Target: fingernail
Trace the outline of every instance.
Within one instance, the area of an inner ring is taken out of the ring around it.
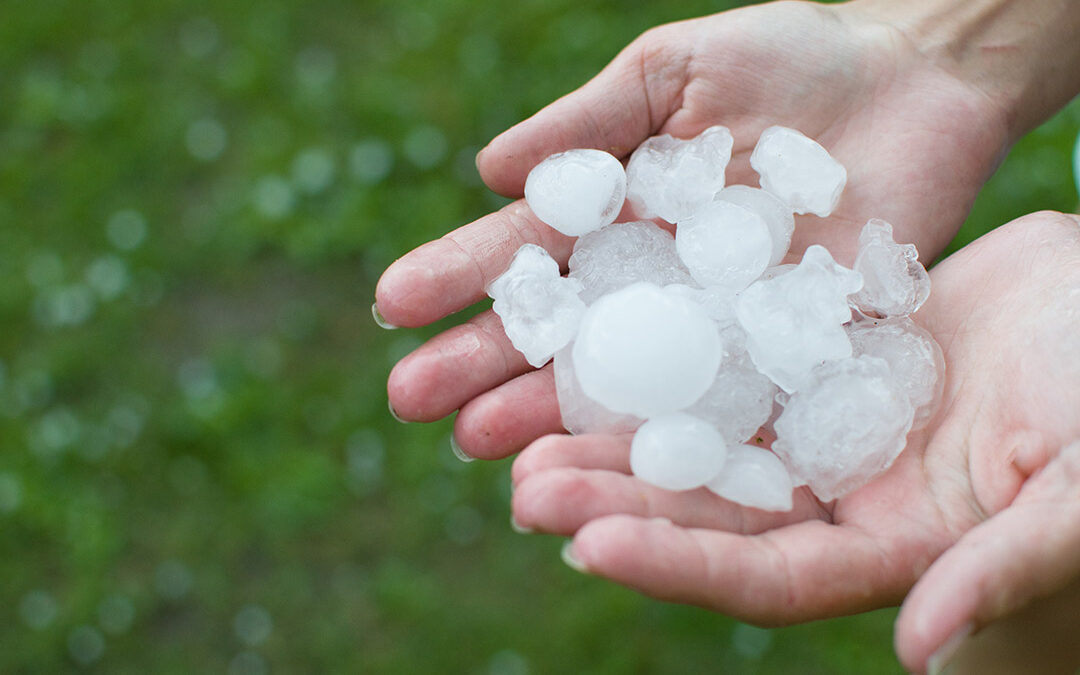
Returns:
[[[456,457],[463,462],[467,463],[475,461],[475,458],[468,455],[461,447],[452,433],[450,439],[450,446],[451,450]]]
[[[406,425],[408,421],[399,416],[391,403],[388,399],[388,408],[391,415],[395,420]]]
[[[511,513],[510,522],[511,526],[514,531],[520,534],[530,534],[534,533],[534,529],[520,525]]]
[[[969,622],[958,628],[930,658],[927,663],[927,675],[942,675],[948,672],[950,661],[973,631],[973,623]]]
[[[378,309],[377,303],[373,303],[371,309],[372,315],[376,324],[380,327],[387,330],[394,330],[398,328],[398,326],[392,324],[385,319]]]
[[[573,540],[569,539],[564,544],[561,550],[561,558],[566,565],[577,572],[584,573],[589,573],[583,561],[576,557],[573,551]]]

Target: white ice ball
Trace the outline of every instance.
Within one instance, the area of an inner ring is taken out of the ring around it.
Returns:
[[[727,201],[712,201],[701,207],[689,218],[679,221],[675,241],[678,254],[695,280],[704,287],[719,286],[740,291],[758,278],[768,265],[773,251],[772,239],[765,221],[751,210]]]
[[[723,469],[727,452],[723,438],[711,425],[688,414],[677,412],[649,419],[639,428],[632,441],[630,459],[631,468],[635,476],[651,484],[670,490],[688,490],[702,486],[711,480]]]
[[[743,444],[728,447],[727,459],[719,474],[706,484],[709,489],[724,498],[745,506],[771,511],[790,511],[793,506],[793,487],[791,477],[779,458],[766,449]]]
[[[644,418],[680,410],[693,404],[709,388],[715,377],[723,354],[722,345],[716,324],[709,318],[701,305],[648,283],[638,282],[603,297],[589,307],[582,320],[572,355],[577,378],[585,394],[615,412],[632,414]]]
[[[580,236],[612,223],[619,214],[626,196],[626,176],[624,168],[617,158],[601,150],[589,149],[575,149],[551,155],[533,168],[527,177],[524,191],[526,201],[536,216],[546,224],[568,236]]]

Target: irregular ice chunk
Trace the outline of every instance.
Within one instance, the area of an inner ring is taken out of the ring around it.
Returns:
[[[913,313],[925,302],[930,292],[930,278],[925,268],[918,260],[918,252],[914,244],[899,245],[893,240],[893,227],[885,221],[872,218],[863,228],[859,237],[859,249],[853,268],[864,276],[864,288],[852,298],[862,312],[886,316],[903,316]]]
[[[573,347],[574,368],[583,391],[590,397],[614,412],[626,413],[646,418],[682,409],[694,403],[711,385],[722,357],[722,347],[716,324],[709,319],[700,305],[648,283],[638,282],[600,298],[586,311]]]
[[[708,489],[721,497],[745,506],[771,511],[790,511],[793,506],[793,484],[787,470],[777,456],[765,449],[748,445],[729,445],[726,461],[720,473],[707,484]]]
[[[568,345],[555,353],[553,367],[554,376],[561,417],[564,428],[572,434],[597,433],[619,434],[634,431],[645,421],[634,416],[612,412],[587,396],[581,388],[574,371],[572,352],[572,346]]]
[[[722,126],[715,126],[707,129],[693,139],[681,140],[665,134],[648,139],[635,150],[627,166],[628,199],[641,218],[659,217],[674,224],[692,214],[699,206],[712,200],[716,192],[724,187],[724,173],[731,156],[733,140],[729,130]]]
[[[601,296],[638,281],[645,281],[661,286],[672,284],[688,284],[692,282],[689,272],[678,257],[673,236],[651,221],[615,223],[581,237],[574,245],[574,251],[569,260],[569,277],[581,281],[583,288],[580,296],[587,305]]]
[[[791,392],[798,389],[814,367],[826,361],[848,357],[851,353],[851,345],[842,325],[852,317],[846,296],[860,289],[862,282],[860,275],[837,264],[825,248],[815,244],[808,248],[801,263],[794,269],[770,280],[758,281],[741,293],[736,304],[736,312],[740,325],[747,331],[747,348],[756,367],[786,391]]]
[[[773,399],[778,389],[767,377],[756,370],[746,351],[724,345],[729,352],[720,367],[713,383],[703,396],[685,411],[708,422],[718,429],[730,447],[750,439],[769,419],[773,410]]]
[[[649,419],[639,428],[632,441],[630,459],[631,468],[635,476],[651,484],[670,490],[689,490],[704,485],[718,474],[724,466],[726,455],[726,447],[723,439],[717,431],[705,422],[685,413],[676,412]]]
[[[716,199],[732,203],[752,211],[762,218],[767,225],[773,244],[772,254],[768,264],[772,266],[779,265],[789,249],[795,225],[792,209],[780,198],[765,190],[743,185],[732,185],[725,188],[716,194]]]
[[[940,398],[944,387],[944,359],[942,351],[935,339],[929,333],[906,317],[898,317],[887,319],[867,319],[855,322],[846,328],[852,343],[853,356],[867,355],[883,359],[888,363],[895,385],[906,394],[915,411],[913,429],[922,429],[932,416],[937,402]]]
[[[530,171],[524,187],[525,199],[536,216],[545,223],[566,235],[579,236],[598,229],[613,222],[621,210],[626,194],[626,176],[622,164],[614,156],[600,150],[590,149],[574,149],[549,156]]]
[[[829,216],[836,207],[847,179],[846,170],[819,144],[796,130],[779,126],[768,127],[762,134],[750,158],[751,165],[761,178],[761,186],[783,200],[798,214],[812,213],[821,217]]]
[[[884,360],[865,355],[857,358],[828,363],[816,370],[805,387],[790,397],[783,413],[775,425],[777,438],[772,447],[791,473],[794,485],[806,483],[820,500],[829,501],[857,489],[888,468],[903,449],[912,423],[913,410],[907,396],[892,383],[888,365]]]
[[[679,221],[675,238],[678,254],[696,281],[703,286],[720,286],[740,291],[755,280],[768,265],[773,249],[768,227],[762,218],[748,209],[726,201],[712,201],[702,206],[691,216]]]
[[[586,307],[577,295],[581,287],[578,281],[561,277],[558,265],[543,248],[528,243],[518,249],[508,270],[489,285],[488,293],[493,299],[493,309],[502,321],[505,332],[516,349],[524,354],[528,362],[535,367],[540,367],[550,359],[554,353],[573,339]]]

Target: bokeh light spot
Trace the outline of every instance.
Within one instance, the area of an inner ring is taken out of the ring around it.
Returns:
[[[189,123],[185,136],[185,143],[188,151],[197,160],[208,162],[218,159],[223,153],[227,145],[227,132],[224,126],[218,120],[211,118],[202,118]]]

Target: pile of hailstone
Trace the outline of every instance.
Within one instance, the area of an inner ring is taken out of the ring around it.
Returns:
[[[765,129],[750,159],[762,187],[724,184],[734,140],[727,128],[716,126],[687,141],[666,135],[650,138],[635,151],[625,169],[615,157],[599,150],[577,149],[551,156],[532,169],[525,186],[526,201],[542,222],[577,239],[566,276],[542,247],[522,245],[507,271],[488,288],[509,339],[535,368],[552,359],[563,426],[571,433],[632,433],[631,468],[640,479],[672,491],[706,487],[726,499],[763,510],[791,510],[793,488],[806,484],[821,501],[844,496],[887,469],[904,448],[908,431],[926,424],[941,390],[943,358],[934,338],[907,318],[928,298],[930,282],[913,245],[896,244],[889,223],[871,219],[860,233],[854,270],[837,264],[824,246],[809,246],[799,264],[781,264],[791,243],[795,213],[828,216],[838,203],[847,173],[819,144],[791,128]],[[627,199],[640,221],[614,223]],[[747,443],[775,435],[771,450]],[[676,224],[674,237],[656,222]]]

